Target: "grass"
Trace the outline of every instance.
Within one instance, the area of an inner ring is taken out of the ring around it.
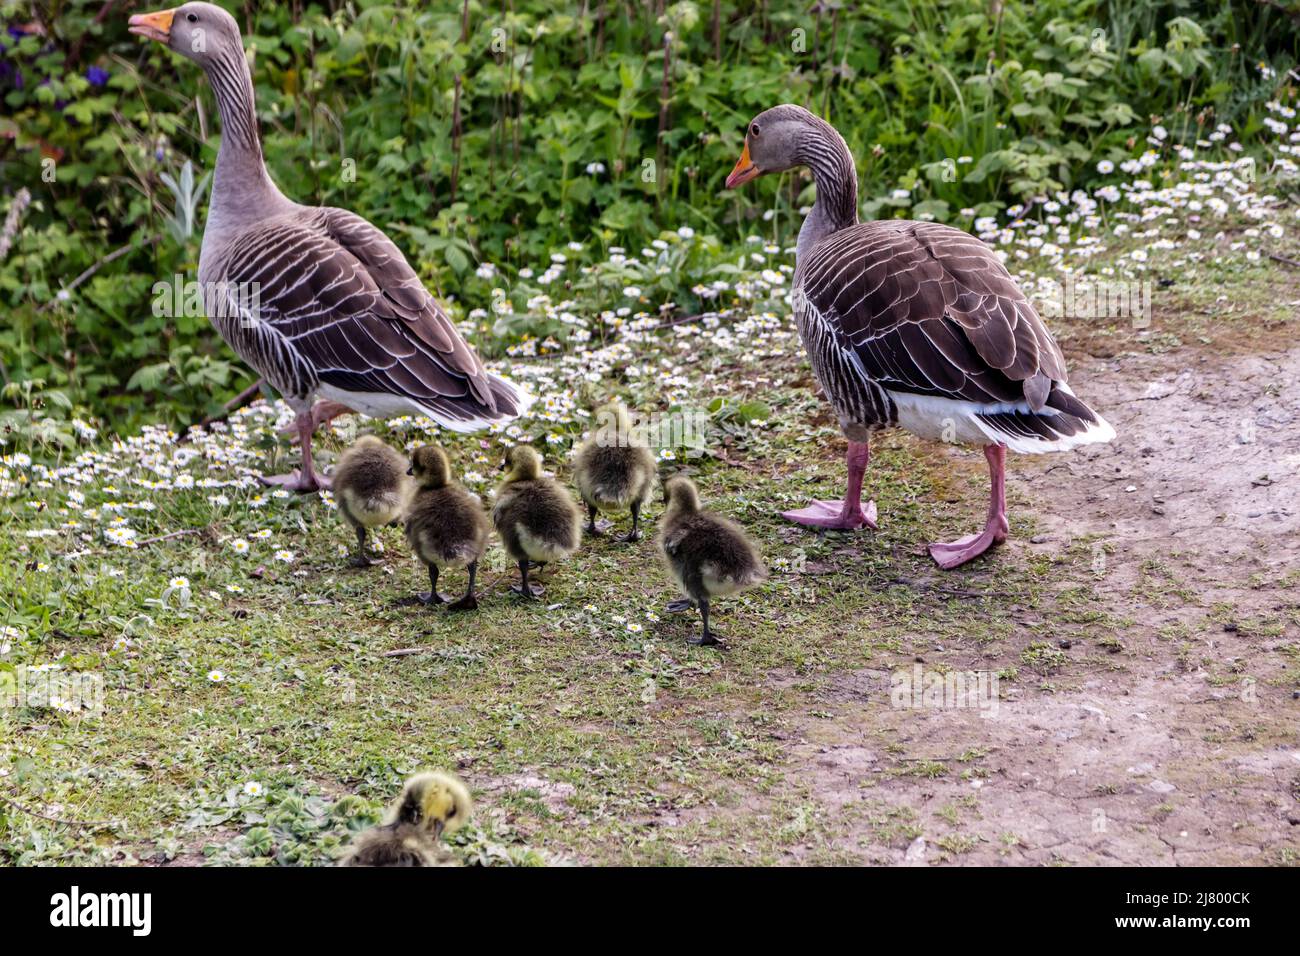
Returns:
[[[62,819],[112,821],[92,835],[8,808],[2,816],[11,860],[113,862],[206,858],[221,861],[324,862],[353,829],[370,821],[408,773],[423,766],[453,767],[471,781],[489,809],[461,848],[469,859],[491,847],[501,859],[612,862],[768,862],[779,859],[797,830],[816,828],[816,816],[801,810],[772,827],[762,808],[783,788],[781,728],[809,702],[805,690],[778,686],[774,674],[810,683],[829,673],[909,661],[968,634],[972,605],[980,608],[979,644],[998,647],[1012,640],[1011,608],[998,602],[960,600],[894,580],[923,581],[934,574],[917,544],[976,519],[981,488],[975,467],[968,496],[928,449],[896,435],[881,441],[871,486],[886,520],[877,536],[816,536],[788,527],[775,513],[806,497],[833,495],[839,461],[830,428],[816,430],[822,454],[809,460],[797,417],[739,440],[727,454],[783,474],[783,481],[708,459],[695,469],[709,503],[746,524],[775,570],[770,583],[718,607],[717,626],[734,644],[727,654],[687,646],[696,618],[648,618],[675,595],[649,540],[632,546],[597,540],[552,575],[544,604],[524,606],[506,591],[513,573],[496,545],[486,561],[482,610],[469,619],[395,604],[427,584],[396,529],[380,532],[388,560],[365,572],[346,568],[337,548],[351,541],[342,521],[316,497],[271,498],[251,509],[252,489],[214,507],[206,489],[140,496],[157,507],[134,522],[141,538],[199,530],[133,549],[103,549],[69,560],[56,556],[78,549],[74,533],[28,540],[23,530],[50,523],[28,500],[64,507],[60,493],[35,490],[7,503],[0,581],[11,598],[5,617],[27,634],[19,659],[103,675],[107,706],[101,719],[33,709],[2,712],[10,762],[0,784],[13,799]],[[964,586],[1011,594],[1018,607],[1048,612],[1055,598],[1033,570],[995,562],[979,569]],[[791,387],[773,405],[808,406],[807,393]],[[86,490],[87,506],[131,495],[121,492]],[[922,762],[905,772],[942,775],[944,765]],[[243,538],[253,550],[238,557],[229,542]],[[272,557],[282,547],[295,551],[292,565]]]
[[[103,454],[97,476],[84,486],[30,479],[0,504],[0,622],[10,636],[0,672],[43,663],[102,677],[106,703],[101,717],[40,707],[0,708],[0,860],[11,863],[327,863],[419,767],[453,768],[473,786],[481,811],[454,846],[465,862],[699,864],[861,860],[835,840],[849,818],[870,826],[868,855],[979,813],[975,800],[932,813],[862,801],[831,812],[792,761],[796,730],[810,717],[834,724],[827,699],[862,672],[908,667],[920,657],[936,669],[990,668],[1019,693],[1043,693],[1115,664],[1125,626],[1101,598],[1096,558],[1106,541],[1077,540],[1048,555],[1026,549],[975,564],[959,577],[960,596],[943,591],[922,544],[969,530],[979,520],[987,485],[979,452],[955,456],[892,432],[874,443],[869,485],[882,517],[879,533],[817,536],[786,524],[778,511],[841,490],[843,445],[795,347],[767,357],[683,343],[670,331],[645,338],[638,360],[670,366],[700,396],[726,382],[732,402],[763,401],[769,420],[729,423],[706,456],[687,463],[711,506],[745,524],[773,572],[767,584],[718,605],[716,625],[733,647],[726,653],[686,645],[697,619],[660,614],[675,593],[649,539],[632,546],[598,539],[550,576],[545,602],[525,606],[507,593],[513,572],[496,544],[485,561],[481,610],[469,618],[396,605],[427,584],[395,528],[379,533],[388,557],[382,567],[353,571],[339,552],[352,538],[322,497],[275,497],[255,487],[201,488],[202,478],[230,479],[289,454],[268,409],[253,409],[191,461],[176,463],[169,437],[158,433],[114,447],[106,438],[83,450]],[[1190,308],[1161,314],[1164,333],[1212,346],[1263,319],[1273,342],[1296,321],[1275,303],[1294,278],[1267,263],[1256,272],[1201,270],[1180,289]],[[949,767],[985,759],[987,750],[928,755],[905,739],[872,739],[891,769],[864,779],[864,787],[985,776],[985,768]],[[452,441],[458,467],[491,468],[507,435]],[[120,548],[85,532],[120,512],[143,544]],[[1093,322],[1056,322],[1068,347],[1085,348],[1101,334]],[[1152,563],[1137,584],[1169,599],[1176,570]],[[949,832],[936,843],[951,859],[975,852],[983,837]],[[1122,326],[1103,332],[1112,347],[1140,352],[1150,339]],[[656,382],[619,380],[633,404],[655,406]],[[1033,512],[1012,503],[1012,536],[1033,534]],[[1238,625],[1274,638],[1288,622],[1259,618]],[[423,438],[406,427],[376,426],[398,444]],[[322,446],[335,454],[349,435],[347,421]],[[1212,310],[1209,295],[1232,297],[1233,309]],[[1090,648],[1087,657],[1057,649],[1062,640]],[[547,461],[567,480],[563,455],[552,451]],[[597,397],[595,385],[574,395],[580,406]],[[1007,832],[1003,853],[1020,842]]]

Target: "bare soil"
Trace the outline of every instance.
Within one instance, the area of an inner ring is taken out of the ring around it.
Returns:
[[[1068,663],[1039,685],[1024,666],[990,717],[971,709],[894,709],[890,705],[888,669],[831,675],[817,688],[819,714],[796,722],[786,772],[805,783],[823,813],[825,842],[794,849],[793,854],[893,864],[1294,864],[1300,851],[1300,700],[1293,699],[1300,682],[1300,411],[1300,348],[1226,357],[1185,352],[1075,360],[1071,381],[1117,428],[1117,441],[1068,455],[1018,459],[1010,464],[1013,540],[992,560],[1005,562],[1090,548],[1099,619],[1120,622],[1106,640],[1061,649]],[[976,487],[984,465],[978,453],[947,451]],[[944,662],[953,668],[991,666],[973,643]],[[1064,589],[1078,585],[1077,570],[1048,585]],[[1036,534],[1022,534],[1027,511]],[[965,572],[944,579],[960,589]]]

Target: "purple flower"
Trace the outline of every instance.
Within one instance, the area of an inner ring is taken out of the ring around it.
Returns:
[[[90,66],[86,73],[86,79],[93,87],[103,87],[107,82],[110,75],[107,71],[98,66]]]

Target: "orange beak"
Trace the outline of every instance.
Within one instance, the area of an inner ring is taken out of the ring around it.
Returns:
[[[747,138],[742,153],[742,154],[726,181],[725,186],[729,189],[735,188],[759,176],[763,172],[751,161]]]
[[[170,30],[175,12],[174,8],[151,13],[134,15],[129,18],[129,32],[138,35],[164,43],[169,43]]]

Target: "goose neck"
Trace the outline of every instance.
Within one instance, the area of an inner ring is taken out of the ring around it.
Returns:
[[[207,62],[205,70],[213,89],[221,119],[222,139],[214,175],[212,199],[207,228],[220,230],[238,223],[245,223],[282,212],[289,203],[270,178],[265,166],[254,106],[254,92],[251,74],[243,51],[240,47]]]
[[[851,154],[842,137],[828,124],[820,123],[803,141],[800,158],[812,173],[816,186],[816,200],[812,210],[801,227],[796,250],[796,260],[802,259],[805,253],[827,236],[858,222],[856,168]]]

